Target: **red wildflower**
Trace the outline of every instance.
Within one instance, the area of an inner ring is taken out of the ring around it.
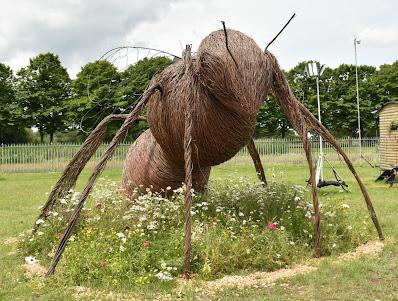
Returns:
[[[101,203],[97,203],[95,206],[96,209],[100,209],[102,207]]]

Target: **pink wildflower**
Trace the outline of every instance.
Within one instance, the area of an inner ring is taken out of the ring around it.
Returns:
[[[268,226],[267,226],[270,231],[274,231],[275,230],[278,228],[278,224],[276,223],[269,223]]]
[[[145,241],[143,244],[144,248],[149,248],[150,246],[150,242],[149,241]]]

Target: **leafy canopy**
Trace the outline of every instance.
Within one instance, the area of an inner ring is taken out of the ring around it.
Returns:
[[[43,53],[31,59],[29,65],[18,72],[18,83],[16,91],[25,115],[27,116],[27,121],[28,125],[37,127],[42,135],[42,141],[44,133],[50,134],[50,143],[54,134],[57,130],[62,130],[67,126],[66,122],[65,113],[67,110],[67,105],[71,95],[70,87],[71,81],[66,69],[62,66],[58,56],[51,53]]]

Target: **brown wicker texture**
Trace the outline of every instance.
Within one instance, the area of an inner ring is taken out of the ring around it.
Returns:
[[[190,61],[190,72],[187,72],[186,60],[182,60],[169,67],[155,79],[161,82],[161,92],[151,96],[148,102],[148,120],[151,133],[160,147],[158,152],[148,160],[143,149],[147,149],[145,138],[139,140],[132,146],[126,162],[123,180],[126,190],[131,192],[131,187],[138,186],[146,189],[150,184],[156,189],[164,189],[168,186],[176,187],[183,178],[185,118],[188,103],[192,103],[194,112],[193,121],[193,152],[192,157],[197,178],[203,170],[206,174],[212,166],[217,165],[233,157],[241,147],[248,144],[253,134],[257,114],[264,98],[271,88],[280,105],[303,142],[310,171],[315,219],[316,256],[320,256],[320,242],[321,238],[318,197],[310,141],[307,136],[310,129],[316,131],[335,147],[342,156],[359,184],[367,205],[380,237],[383,238],[372,204],[364,186],[357,174],[351,162],[333,137],[301,103],[293,95],[275,57],[268,51],[263,52],[253,40],[240,32],[232,30],[220,30],[212,33],[202,41],[195,58]],[[181,175],[173,181],[169,177],[181,169]],[[151,175],[149,179],[145,171],[149,171]],[[203,182],[195,187],[201,189]],[[148,132],[147,137],[154,141]]]
[[[184,165],[179,165],[174,163],[166,158],[164,153],[159,145],[151,134],[150,130],[146,130],[135,142],[130,148],[126,159],[122,184],[128,196],[135,197],[135,189],[138,188],[142,191],[149,187],[152,191],[164,192],[162,191],[172,191],[165,189],[169,186],[173,189],[180,187],[185,180],[185,174]],[[195,190],[202,190],[208,182],[210,171],[210,167],[197,169],[193,173],[193,186]],[[143,185],[140,187],[137,185]]]
[[[134,197],[134,188],[149,189],[161,192],[168,187],[177,188],[184,182],[198,190],[202,190],[206,185],[209,177],[211,166],[217,165],[231,158],[244,146],[249,144],[249,149],[261,180],[266,183],[261,163],[251,139],[256,123],[256,116],[263,101],[269,92],[274,93],[279,104],[303,142],[310,170],[315,216],[314,222],[316,255],[320,256],[320,244],[321,238],[319,216],[318,196],[312,159],[310,141],[307,135],[309,130],[315,130],[340,153],[356,179],[364,196],[367,207],[381,239],[383,235],[367,191],[347,156],[330,133],[319,122],[293,95],[285,77],[274,56],[268,51],[263,52],[252,39],[237,31],[225,29],[213,32],[203,40],[195,56],[191,57],[190,46],[185,52],[183,58],[152,79],[150,87],[144,94],[141,100],[131,113],[123,117],[125,121],[95,169],[86,186],[60,243],[47,275],[51,275],[54,271],[82,207],[96,180],[117,146],[124,138],[128,130],[137,119],[146,105],[148,109],[148,117],[149,129],[131,147],[128,153],[123,174],[123,186],[127,194]],[[63,196],[66,189],[73,187],[80,172],[102,140],[103,135],[95,134],[89,136],[83,147],[72,160],[51,194],[41,215],[45,217],[55,203],[57,196]],[[191,219],[190,214],[190,189],[188,189],[185,201],[185,276],[189,277]],[[94,131],[101,134],[107,122],[105,122]],[[71,169],[77,171],[69,173]]]
[[[184,118],[188,101],[192,100],[194,113],[193,120],[193,157],[195,177],[202,179],[208,174],[210,166],[218,165],[234,156],[252,138],[258,111],[270,87],[272,76],[271,67],[262,51],[253,40],[240,32],[231,30],[227,30],[229,48],[234,60],[226,49],[224,30],[214,32],[204,39],[199,48],[196,57],[192,58],[193,72],[185,72],[185,62],[181,60],[165,69],[156,79],[162,82],[161,86],[163,93],[152,95],[148,103],[148,120],[150,131],[160,147],[152,157],[150,161],[143,159],[149,157],[145,152],[150,150],[142,144],[154,143],[140,139],[131,147],[126,162],[124,176],[124,183],[130,183],[126,188],[131,192],[131,184],[165,188],[169,186],[176,188],[184,178]],[[151,172],[156,169],[161,171],[158,177]],[[164,175],[176,175],[175,180],[170,181],[170,177]],[[154,180],[148,179],[146,169]],[[147,132],[146,137],[153,141]],[[182,176],[177,176],[180,169]],[[195,189],[202,186],[194,185]],[[173,167],[172,171],[167,166]]]

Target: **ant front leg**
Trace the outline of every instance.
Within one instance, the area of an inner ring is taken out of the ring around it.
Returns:
[[[124,120],[129,116],[126,114],[111,114],[103,119],[90,134],[86,139],[79,151],[74,156],[64,170],[62,175],[52,190],[47,200],[42,209],[38,219],[46,219],[50,210],[54,207],[56,201],[66,196],[69,190],[74,187],[78,177],[88,162],[103,142],[106,130],[109,123],[119,120]],[[33,233],[37,231],[39,225],[35,224],[33,227]],[[146,120],[145,117],[139,116],[136,121]]]
[[[247,148],[252,159],[256,170],[257,175],[259,179],[262,183],[265,188],[267,185],[265,174],[258,151],[255,145],[254,140],[252,137],[247,145]]]
[[[50,266],[46,274],[46,277],[51,276],[55,271],[57,265],[65,249],[68,240],[77,221],[84,204],[94,185],[96,180],[106,166],[106,164],[112,157],[117,147],[125,138],[129,129],[134,123],[140,119],[139,115],[143,110],[152,94],[156,92],[156,84],[148,88],[144,93],[142,97],[133,109],[124,120],[123,124],[116,133],[108,147],[101,157],[94,169],[82,192],[69,220],[67,227],[59,243]]]

